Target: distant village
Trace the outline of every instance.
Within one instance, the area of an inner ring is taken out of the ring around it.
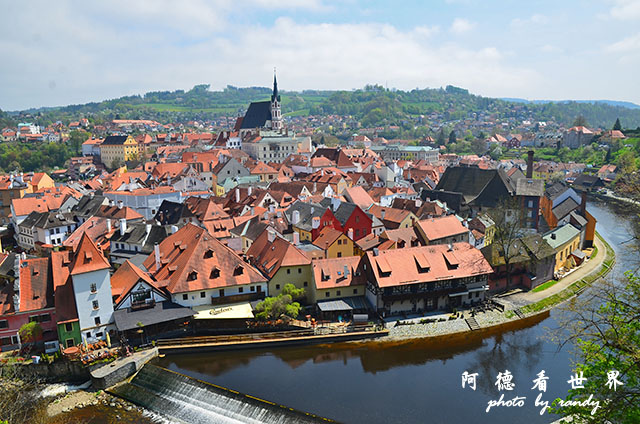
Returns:
[[[364,316],[368,321],[470,307],[513,289],[531,290],[551,280],[558,280],[580,266],[593,252],[596,221],[587,209],[587,194],[601,190],[617,177],[615,164],[587,173],[588,164],[536,160],[532,150],[525,159],[492,160],[489,156],[447,154],[428,137],[416,144],[377,137],[376,129],[363,128],[346,144],[331,148],[311,140],[315,130],[326,125],[342,125],[342,117],[314,123],[307,116],[284,120],[276,78],[270,100],[251,103],[242,117],[204,124],[168,125],[148,120],[115,120],[95,127],[86,120],[42,128],[28,122],[1,132],[2,141],[61,141],[70,130],[82,128],[92,134],[65,170],[0,175],[0,219],[3,250],[0,254],[0,342],[3,351],[20,347],[19,329],[34,320],[42,327],[41,343],[61,350],[111,339],[140,343],[185,333],[241,330],[256,320],[256,306],[266,298],[280,296],[288,285],[304,290],[300,320],[339,321]],[[561,144],[569,149],[590,144],[597,132],[583,126],[565,129],[524,121],[527,130],[505,136],[495,133],[486,138],[486,145],[520,149]],[[625,139],[621,131],[599,132],[599,139]]]

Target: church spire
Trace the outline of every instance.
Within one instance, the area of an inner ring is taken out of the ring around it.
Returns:
[[[272,103],[273,102],[277,100],[278,102],[280,101],[280,97],[278,93],[277,81],[276,76],[276,69],[274,66],[274,76],[273,89],[273,93],[271,99]]]

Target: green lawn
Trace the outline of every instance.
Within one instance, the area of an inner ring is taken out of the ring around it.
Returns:
[[[539,292],[544,290],[554,285],[559,281],[555,280],[550,280],[536,287],[531,291],[533,292]]]

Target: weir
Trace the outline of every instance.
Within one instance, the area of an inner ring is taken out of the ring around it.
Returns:
[[[218,423],[261,423],[272,424],[333,422],[330,420],[296,410],[195,379],[148,363],[128,382],[109,390],[113,394],[165,416],[187,423],[199,424]]]

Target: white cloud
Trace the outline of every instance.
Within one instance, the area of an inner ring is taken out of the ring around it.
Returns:
[[[640,33],[636,33],[636,34],[625,38],[606,47],[606,50],[610,52],[617,52],[615,53],[623,52],[636,51],[640,50]]]
[[[455,18],[451,26],[451,32],[458,34],[462,34],[467,32],[473,29],[476,25],[476,24],[466,19],[462,18]]]
[[[518,18],[514,18],[510,23],[511,26],[515,28],[527,25],[541,26],[545,25],[549,22],[549,18],[547,16],[540,14],[535,14],[525,19]]]
[[[613,0],[614,5],[611,8],[609,12],[609,16],[616,19],[623,20],[631,20],[640,19],[640,0]]]

